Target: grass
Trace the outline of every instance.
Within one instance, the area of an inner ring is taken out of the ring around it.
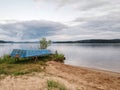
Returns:
[[[4,63],[6,64],[0,64],[0,74],[9,75],[22,75],[27,74],[33,72],[40,72],[44,70],[41,68],[43,66],[39,64],[8,64]]]
[[[12,58],[7,55],[3,56],[0,60],[0,75],[16,75],[14,76],[18,75],[22,75],[34,72],[39,72],[44,71],[44,68],[41,67],[46,66],[46,62],[50,59],[51,59],[51,56],[47,56],[39,57],[37,62],[36,63],[34,59],[30,59],[26,58],[27,59],[21,59],[17,61],[16,62],[15,58]]]
[[[4,55],[4,56],[0,58],[0,64],[3,63],[9,63],[10,64],[15,63],[15,58],[10,58],[10,56],[8,55]]]
[[[22,75],[34,72],[39,72],[44,71],[45,68],[42,67],[47,65],[46,62],[52,60],[56,60],[60,58],[58,58],[59,54],[57,54],[53,55],[55,54],[46,56],[38,57],[38,59],[35,63],[35,60],[30,58],[24,58],[26,59],[22,58],[18,60],[15,60],[17,59],[11,57],[8,55],[6,55],[1,58],[0,59],[0,75],[16,75],[14,76],[18,75]]]
[[[64,84],[62,84],[56,81],[51,80],[47,80],[47,82],[48,90],[67,90],[67,89]]]
[[[16,58],[11,57],[8,55],[4,55],[4,56],[0,58],[0,64],[6,63],[7,64],[24,64],[35,63],[35,58],[19,58],[19,60],[14,59]],[[52,57],[50,57],[54,55],[47,55],[47,56],[38,57],[37,63],[41,64],[45,64],[43,63],[46,62],[52,59]]]
[[[63,63],[65,59],[65,58],[64,54],[58,54],[57,50],[54,55],[54,61],[61,62]]]

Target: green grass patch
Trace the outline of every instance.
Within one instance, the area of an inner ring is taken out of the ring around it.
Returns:
[[[22,75],[30,73],[27,71],[17,71],[19,72],[14,72],[13,75],[17,76],[18,75]]]
[[[8,75],[8,72],[4,70],[0,69],[0,74]]]
[[[40,72],[44,71],[44,69],[40,67],[44,66],[43,65],[37,64],[30,64],[32,63],[28,64],[8,64],[4,63],[6,64],[0,64],[0,74],[9,75],[22,75],[34,72]]]
[[[47,82],[48,90],[67,90],[67,89],[64,84],[62,84],[56,81],[51,80],[47,80]]]
[[[64,62],[65,58],[64,54],[58,54],[58,52],[56,51],[53,57],[54,57],[54,61],[60,62]]]
[[[10,64],[15,63],[15,58],[11,58],[9,55],[4,55],[4,56],[0,58],[0,64],[3,63],[9,63]]]
[[[59,57],[59,54],[52,54],[54,55],[50,55],[38,57],[38,61],[37,59],[36,63],[34,58],[19,58],[21,59],[17,60],[16,59],[11,57],[8,55],[6,55],[0,58],[0,75],[4,74],[5,75],[22,75],[34,72],[39,72],[44,71],[45,68],[43,68],[44,65],[44,67],[47,65],[46,62],[49,61],[58,59],[55,57]]]

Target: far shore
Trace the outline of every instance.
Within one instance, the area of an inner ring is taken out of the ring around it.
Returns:
[[[58,82],[64,84],[67,89],[70,90],[120,90],[120,73],[113,72],[109,71],[95,69],[80,67],[68,65],[62,64],[64,63],[60,63],[53,61],[49,61],[48,63],[47,61],[47,66],[44,67],[45,70],[42,72],[34,72],[34,73],[17,76],[7,76],[3,79],[0,80],[0,90],[48,90],[47,87],[47,80],[53,80]]]

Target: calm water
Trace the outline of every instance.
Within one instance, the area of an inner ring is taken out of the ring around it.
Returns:
[[[118,44],[97,44],[93,43],[95,44],[53,44],[48,48],[51,49],[53,51],[57,50],[59,52],[65,54],[66,59],[65,62],[67,64],[69,64],[77,66],[81,66],[85,67],[101,69],[108,70],[116,72],[120,72],[120,43]],[[13,50],[11,49],[20,48],[38,48],[39,46],[39,44],[0,44],[0,56],[5,55],[3,54],[8,54]]]

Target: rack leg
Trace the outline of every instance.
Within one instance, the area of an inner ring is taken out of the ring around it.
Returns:
[[[36,63],[38,59],[38,58],[36,55],[35,60]]]

